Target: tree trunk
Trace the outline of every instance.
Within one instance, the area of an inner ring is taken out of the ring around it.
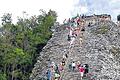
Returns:
[[[4,70],[4,74],[6,74],[6,65],[5,63]]]
[[[13,70],[12,73],[12,80],[14,79],[14,74],[15,64],[13,64],[12,69]]]

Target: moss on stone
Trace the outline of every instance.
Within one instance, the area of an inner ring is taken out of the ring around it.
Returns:
[[[112,48],[110,50],[115,57],[117,54],[120,54],[120,49],[114,46],[112,46]]]

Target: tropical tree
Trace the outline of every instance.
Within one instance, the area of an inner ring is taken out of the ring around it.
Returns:
[[[18,18],[18,20],[17,24],[13,24],[12,21],[12,14],[10,14],[8,13],[3,15],[2,20],[2,24],[3,36],[0,35],[0,71],[0,80],[17,80],[15,79],[24,80],[28,80],[32,69],[33,68],[38,56],[39,56],[39,53],[46,44],[47,42],[51,37],[52,33],[50,29],[51,29],[51,25],[52,27],[56,21],[57,17],[57,15],[55,11],[49,10],[49,12],[47,13],[43,10],[41,8],[40,13],[41,14],[37,16],[35,15],[29,18],[30,19],[23,17],[25,18]],[[26,12],[23,13],[26,14]]]
[[[6,24],[7,23],[12,23],[12,14],[8,13],[3,13],[5,14],[1,17],[2,19],[2,25]]]
[[[12,77],[11,79],[13,80],[16,76],[15,75],[17,74],[15,74],[17,69],[17,65],[21,66],[19,67],[26,66],[22,64],[25,64],[30,65],[31,63],[31,58],[29,54],[23,52],[23,50],[18,48],[14,48],[8,53],[10,54],[6,54],[3,60],[3,62],[5,65],[6,66],[12,65],[10,66],[12,69],[12,71],[8,70],[7,73],[10,73]],[[24,70],[23,73],[24,75]],[[20,76],[17,76],[17,78],[18,77]],[[18,74],[18,70],[17,73]],[[20,73],[21,73],[21,72],[20,71]]]

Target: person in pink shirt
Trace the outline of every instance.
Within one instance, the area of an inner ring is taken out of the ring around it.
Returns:
[[[59,70],[61,73],[64,69],[62,63],[62,61],[59,65]]]
[[[80,75],[81,73],[81,80],[82,80],[82,79],[84,75],[85,70],[83,66],[82,65],[79,69]]]

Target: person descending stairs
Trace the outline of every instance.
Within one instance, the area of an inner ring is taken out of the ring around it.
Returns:
[[[85,30],[84,21],[82,21],[82,25],[80,25],[80,22],[78,23],[79,27],[77,28],[72,28],[72,34],[73,32],[72,36],[74,33],[75,38],[72,40],[71,36],[69,36],[69,40],[68,40],[70,43],[69,53],[68,62],[66,63],[67,67],[66,66],[64,70],[65,74],[64,72],[63,79],[66,80],[78,80],[87,79],[88,77],[89,69],[88,65],[89,67],[88,63],[85,63],[82,59],[82,55],[80,60],[80,58],[81,57],[78,57],[75,52],[77,52],[73,49],[76,47],[78,47],[82,50],[83,47],[82,46],[84,43],[84,34]],[[78,46],[74,46],[77,44],[80,44]],[[71,58],[73,58],[73,61],[71,61]],[[77,57],[79,58],[77,60],[76,56]],[[82,62],[80,64],[79,60],[80,61]],[[78,21],[80,21],[79,19]],[[75,54],[73,54],[74,52]],[[77,61],[77,65],[76,63]]]
[[[83,30],[84,32],[85,30],[85,28],[83,26],[81,29],[80,25],[80,21],[79,17],[78,20],[76,19],[78,21],[75,21],[75,19],[71,19],[71,20],[70,22],[70,18],[67,25],[70,27],[67,27],[67,30],[69,30],[68,36],[69,46],[68,50],[65,50],[69,52],[63,55],[60,63],[58,64],[60,65],[56,65],[56,67],[54,62],[52,62],[52,68],[54,75],[55,76],[50,75],[54,78],[49,77],[49,79],[48,80],[51,78],[51,80],[82,80],[84,78],[84,74],[87,74],[88,72],[88,64],[86,64],[83,66],[80,65],[82,64],[78,61],[82,61],[83,60],[79,60],[76,58],[74,58],[79,56],[76,55],[72,53],[75,53],[74,47],[76,47],[75,44],[79,44],[79,46],[81,46],[83,42]],[[66,26],[66,22],[65,21],[67,20],[64,21],[65,23]],[[70,59],[73,58],[73,60]],[[77,23],[77,28],[76,26]],[[78,41],[76,40],[79,39]],[[77,65],[76,63],[77,61]],[[84,28],[84,30],[83,29]]]

